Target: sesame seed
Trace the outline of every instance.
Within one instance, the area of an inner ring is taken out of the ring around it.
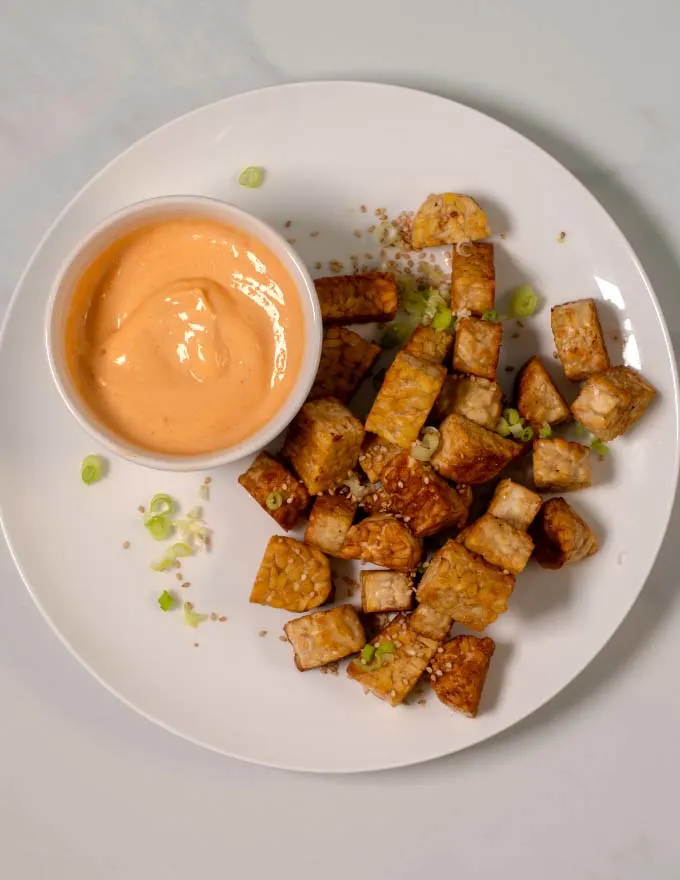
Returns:
[[[195,648],[199,647],[199,643],[195,642],[194,641],[193,645]]]
[[[437,653],[444,653],[444,651],[443,647],[438,647],[437,649]]]
[[[392,689],[389,694],[392,698],[396,697],[396,690],[394,689]]]
[[[360,237],[362,236],[362,232],[360,230],[356,229],[355,229],[353,233],[355,237],[361,238]]]
[[[191,586],[190,582],[184,582],[181,584],[181,588],[188,588]]]
[[[176,578],[181,581],[183,580],[183,576],[181,572],[177,572],[176,574]]]
[[[329,266],[332,272],[336,273],[340,273],[343,269],[343,263],[337,260],[332,260],[329,262]]]
[[[284,634],[285,635],[280,635],[278,638],[280,642],[288,642],[288,637]]]
[[[286,228],[290,228],[290,227],[292,224],[292,219],[291,221],[290,219],[285,221],[284,226]]]
[[[294,500],[293,496],[291,496],[286,499],[286,504],[292,504]]]
[[[142,504],[138,507],[138,511],[143,514],[144,512],[145,514],[145,508]]]
[[[432,673],[432,667],[430,666],[426,666],[425,671],[429,673]]]
[[[317,261],[315,264],[315,269],[317,270],[321,270],[322,266],[322,263]]]
[[[418,705],[426,705],[426,702],[428,702],[424,699],[420,699],[416,702],[418,702]]]
[[[223,615],[218,618],[219,620],[219,622],[225,622],[227,621],[227,617]]]
[[[429,485],[430,481],[429,477],[425,477],[424,479],[424,483],[425,485]]]
[[[360,207],[361,213],[367,213],[367,209],[366,205],[362,204]]]
[[[266,636],[268,631],[266,630],[260,630],[258,633],[259,637],[264,637]]]
[[[211,612],[210,617],[210,618],[212,621],[216,621],[217,619],[217,615],[215,612]]]
[[[206,476],[204,480],[204,485],[210,485],[212,481],[212,479],[210,476]]]
[[[130,541],[126,540],[122,542],[122,545],[123,549],[128,550],[131,545],[130,546]]]
[[[293,245],[296,243],[296,239],[294,238],[287,238],[286,240],[289,244]]]

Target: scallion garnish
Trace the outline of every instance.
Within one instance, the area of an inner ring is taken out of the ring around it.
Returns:
[[[539,428],[539,437],[542,439],[549,439],[552,435],[552,429],[550,425],[546,422]]]
[[[388,641],[379,643],[376,647],[376,654],[379,658],[387,654],[391,654],[396,652],[396,646],[394,642]]]
[[[159,541],[167,539],[173,531],[173,524],[169,515],[159,514],[149,517],[145,522],[145,526],[153,539]]]
[[[503,417],[507,422],[510,426],[520,425],[522,420],[518,411],[518,410],[512,408],[508,408],[503,411]]]
[[[440,305],[434,315],[431,325],[433,329],[440,331],[448,329],[451,325],[453,318],[452,310],[446,305]]]
[[[363,648],[360,655],[361,659],[364,663],[370,663],[375,653],[375,647],[370,644],[366,644]]]
[[[266,499],[266,506],[268,510],[273,511],[280,509],[283,504],[283,498],[281,493],[273,491],[269,494]]]
[[[189,602],[184,602],[184,620],[185,624],[195,629],[203,622],[206,620],[208,615],[198,613],[193,610],[193,605]]]
[[[254,166],[249,166],[242,170],[239,176],[238,181],[240,185],[249,188],[259,188],[264,181],[265,172],[263,168]]]
[[[535,311],[538,303],[538,299],[533,287],[527,284],[518,287],[512,292],[511,301],[511,310],[513,317],[520,318],[530,317]]]
[[[510,435],[511,431],[511,427],[509,423],[506,418],[502,417],[499,420],[496,426],[496,432],[500,434],[502,437],[506,437]]]
[[[81,467],[81,479],[86,485],[90,485],[98,481],[102,478],[104,471],[104,461],[100,456],[92,454],[85,457],[82,462]]]
[[[534,436],[534,430],[529,426],[527,426],[522,428],[519,438],[522,442],[529,442],[533,440]]]
[[[153,496],[148,507],[148,512],[150,516],[159,515],[164,515],[171,516],[175,510],[175,503],[169,495],[162,493],[160,493]]]
[[[493,309],[488,309],[483,312],[482,316],[482,320],[490,322],[499,322],[499,316],[497,311]]]
[[[168,611],[173,607],[175,603],[175,599],[173,595],[166,590],[164,590],[160,595],[157,600],[160,607],[163,612]]]
[[[595,437],[593,437],[590,444],[592,450],[597,454],[602,457],[608,454],[609,449],[606,443]]]

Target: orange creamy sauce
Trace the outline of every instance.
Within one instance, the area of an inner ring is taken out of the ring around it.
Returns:
[[[228,448],[254,434],[277,413],[290,393],[300,371],[304,339],[304,322],[299,295],[291,276],[271,250],[249,234],[211,219],[188,217],[145,226],[117,240],[88,267],[77,284],[66,321],[66,348],[68,368],[77,388],[95,415],[118,435],[149,450],[164,454],[193,455]]]

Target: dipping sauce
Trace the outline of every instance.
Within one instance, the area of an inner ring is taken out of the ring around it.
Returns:
[[[164,454],[194,455],[226,449],[253,435],[276,414],[295,385],[301,366],[304,341],[304,319],[298,290],[286,268],[268,247],[248,233],[211,219],[188,217],[149,224],[123,237],[98,256],[78,280],[67,316],[65,344],[68,368],[75,385],[95,416],[121,437],[148,450]]]

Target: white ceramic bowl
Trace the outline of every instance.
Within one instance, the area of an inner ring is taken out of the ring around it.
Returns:
[[[276,231],[259,219],[236,207],[217,199],[195,196],[167,196],[145,200],[126,207],[107,218],[81,241],[65,262],[55,281],[49,300],[46,319],[46,346],[51,373],[63,400],[80,425],[97,441],[110,451],[136,463],[154,468],[178,471],[202,470],[235,461],[251,454],[264,447],[285,429],[305,401],[315,378],[321,351],[322,323],[319,305],[312,279],[297,253]],[[149,223],[185,216],[207,217],[241,229],[261,240],[281,261],[290,274],[299,294],[303,313],[305,348],[298,378],[283,406],[270,421],[254,434],[235,445],[215,452],[191,456],[176,456],[152,452],[122,438],[94,416],[83,400],[70,377],[66,364],[65,339],[65,322],[74,288],[82,273],[98,254],[123,235]]]

